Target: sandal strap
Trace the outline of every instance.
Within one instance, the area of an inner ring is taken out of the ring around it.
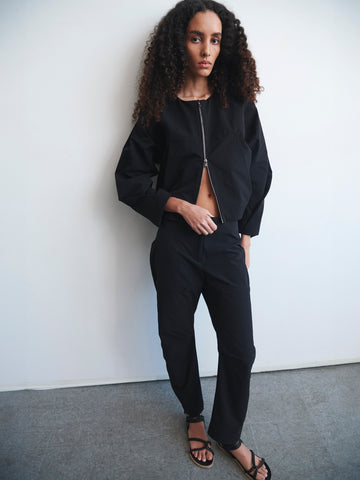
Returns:
[[[214,454],[213,450],[209,447],[207,446],[203,446],[205,447],[195,448],[190,449],[191,452],[199,451],[203,450],[207,450]]]
[[[252,457],[252,466],[249,470],[245,470],[246,472],[247,473],[251,475],[255,480],[259,469],[264,465],[265,461],[262,457],[260,460],[261,460],[259,464],[257,465],[256,466],[255,459],[255,455],[253,451],[251,450],[250,450]]]
[[[186,418],[186,422],[189,423],[199,423],[205,420],[203,415],[193,416],[188,415]]]
[[[204,443],[204,445],[211,445],[211,442],[208,440],[201,439],[201,438],[192,437],[187,439],[189,440],[187,441],[198,441]]]
[[[211,446],[211,442],[209,440],[205,440],[200,438],[195,437],[191,437],[187,439],[189,440],[187,441],[196,441],[201,442],[205,445],[203,447],[199,447],[190,449],[191,452],[204,450],[205,449],[209,451],[213,454],[215,454],[214,453],[210,446]]]

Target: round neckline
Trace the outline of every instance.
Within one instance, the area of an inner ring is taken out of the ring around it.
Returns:
[[[200,101],[201,102],[205,102],[209,100],[213,95],[213,92],[208,98],[204,99],[185,100],[184,100],[178,96],[177,95],[177,99],[181,101],[181,102],[188,103],[196,102]]]

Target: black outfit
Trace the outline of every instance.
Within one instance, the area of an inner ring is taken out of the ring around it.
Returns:
[[[255,358],[251,312],[249,276],[245,262],[245,253],[240,243],[239,232],[253,236],[258,235],[266,195],[270,187],[272,174],[258,113],[253,102],[228,99],[229,107],[221,110],[216,93],[207,99],[199,101],[183,101],[179,99],[168,101],[159,122],[154,121],[145,129],[138,119],[123,149],[115,174],[119,199],[159,226],[150,254],[151,269],[157,293],[159,332],[171,384],[186,413],[194,416],[201,413],[203,405],[194,338],[194,315],[201,292],[206,302],[218,339],[219,360],[216,392],[209,433],[215,440],[228,444],[239,440],[247,409],[251,368]],[[196,203],[204,166],[208,168],[209,177],[217,200],[220,218],[212,218],[217,224],[217,231],[208,235],[198,235],[179,214],[164,211],[164,206],[170,196],[181,198],[192,203]],[[157,185],[153,185],[153,176],[157,176]]]

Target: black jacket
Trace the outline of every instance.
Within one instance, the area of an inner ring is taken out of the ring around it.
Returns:
[[[264,206],[264,199],[270,187],[272,175],[263,134],[256,106],[252,101],[239,101],[228,97],[229,108],[222,109],[219,104],[217,95],[213,94],[206,100],[184,101],[178,98],[167,102],[159,123],[154,121],[145,129],[138,120],[125,144],[118,163],[115,174],[118,195],[119,199],[150,220],[156,225],[160,225],[165,204],[170,196],[177,197],[196,204],[204,165],[208,167],[209,176],[214,190],[222,222],[237,220],[240,233],[253,236],[258,235]],[[157,177],[156,187],[153,182],[153,177]]]

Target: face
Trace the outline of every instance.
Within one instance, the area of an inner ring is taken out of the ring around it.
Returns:
[[[220,52],[220,45],[222,29],[221,21],[217,14],[208,10],[204,12],[198,12],[190,21],[187,29],[185,42],[187,55],[187,75],[194,77],[205,77],[209,76],[214,66],[216,60]]]

